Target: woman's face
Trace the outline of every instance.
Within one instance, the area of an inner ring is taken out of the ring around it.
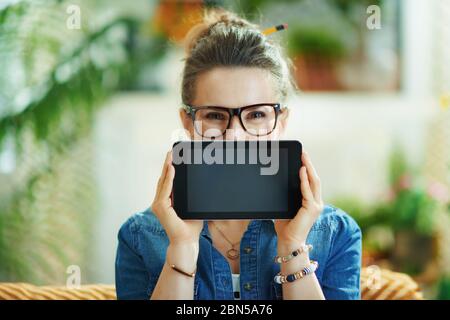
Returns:
[[[275,81],[270,73],[264,69],[245,67],[217,67],[200,75],[197,79],[195,99],[192,103],[193,107],[214,106],[218,106],[233,109],[245,106],[261,103],[280,103]],[[283,109],[278,115],[275,130],[269,134],[264,136],[259,136],[252,135],[243,129],[238,116],[232,117],[229,128],[223,136],[218,139],[231,140],[250,140],[281,139],[287,123],[288,113],[288,109]],[[194,130],[194,126],[191,117],[183,108],[180,112],[181,119],[184,127],[189,133],[192,140],[199,140],[203,138]],[[254,122],[261,121],[257,119],[258,115],[247,115],[255,118]]]

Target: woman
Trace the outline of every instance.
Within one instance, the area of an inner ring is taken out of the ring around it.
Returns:
[[[359,299],[359,290],[361,254],[361,232],[355,221],[340,209],[323,204],[319,178],[307,153],[302,154],[302,166],[299,173],[303,198],[301,208],[292,220],[277,220],[182,221],[172,207],[170,196],[175,172],[168,152],[151,208],[129,218],[120,229],[116,261],[116,290],[119,299],[332,299]],[[227,11],[211,11],[206,14],[204,22],[194,27],[187,36],[186,45],[187,56],[183,73],[182,96],[184,107],[180,111],[181,123],[193,139],[281,139],[288,120],[288,109],[283,106],[291,86],[288,64],[278,48],[254,25]],[[239,114],[231,113],[228,109],[242,108]],[[292,275],[302,270],[301,277]],[[255,135],[255,130],[263,133]],[[273,260],[277,255],[280,261]],[[278,102],[282,107],[276,108]]]

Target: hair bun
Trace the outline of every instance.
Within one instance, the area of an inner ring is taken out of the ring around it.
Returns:
[[[187,57],[195,46],[199,39],[203,37],[215,26],[222,23],[227,26],[233,26],[245,28],[257,28],[257,26],[231,12],[221,8],[214,8],[205,10],[202,21],[191,28],[187,34],[184,41],[184,46]]]

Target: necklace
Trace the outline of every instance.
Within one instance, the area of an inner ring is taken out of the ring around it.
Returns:
[[[212,224],[218,231],[227,242],[231,245],[231,249],[229,249],[226,253],[228,258],[235,260],[239,258],[239,251],[235,249],[235,246],[241,242],[232,243],[217,226],[213,223]]]

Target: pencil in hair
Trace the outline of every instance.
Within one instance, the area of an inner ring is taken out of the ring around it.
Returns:
[[[281,25],[274,26],[267,29],[262,32],[266,36],[271,34],[275,32],[287,29],[288,25],[286,24],[279,24]]]

